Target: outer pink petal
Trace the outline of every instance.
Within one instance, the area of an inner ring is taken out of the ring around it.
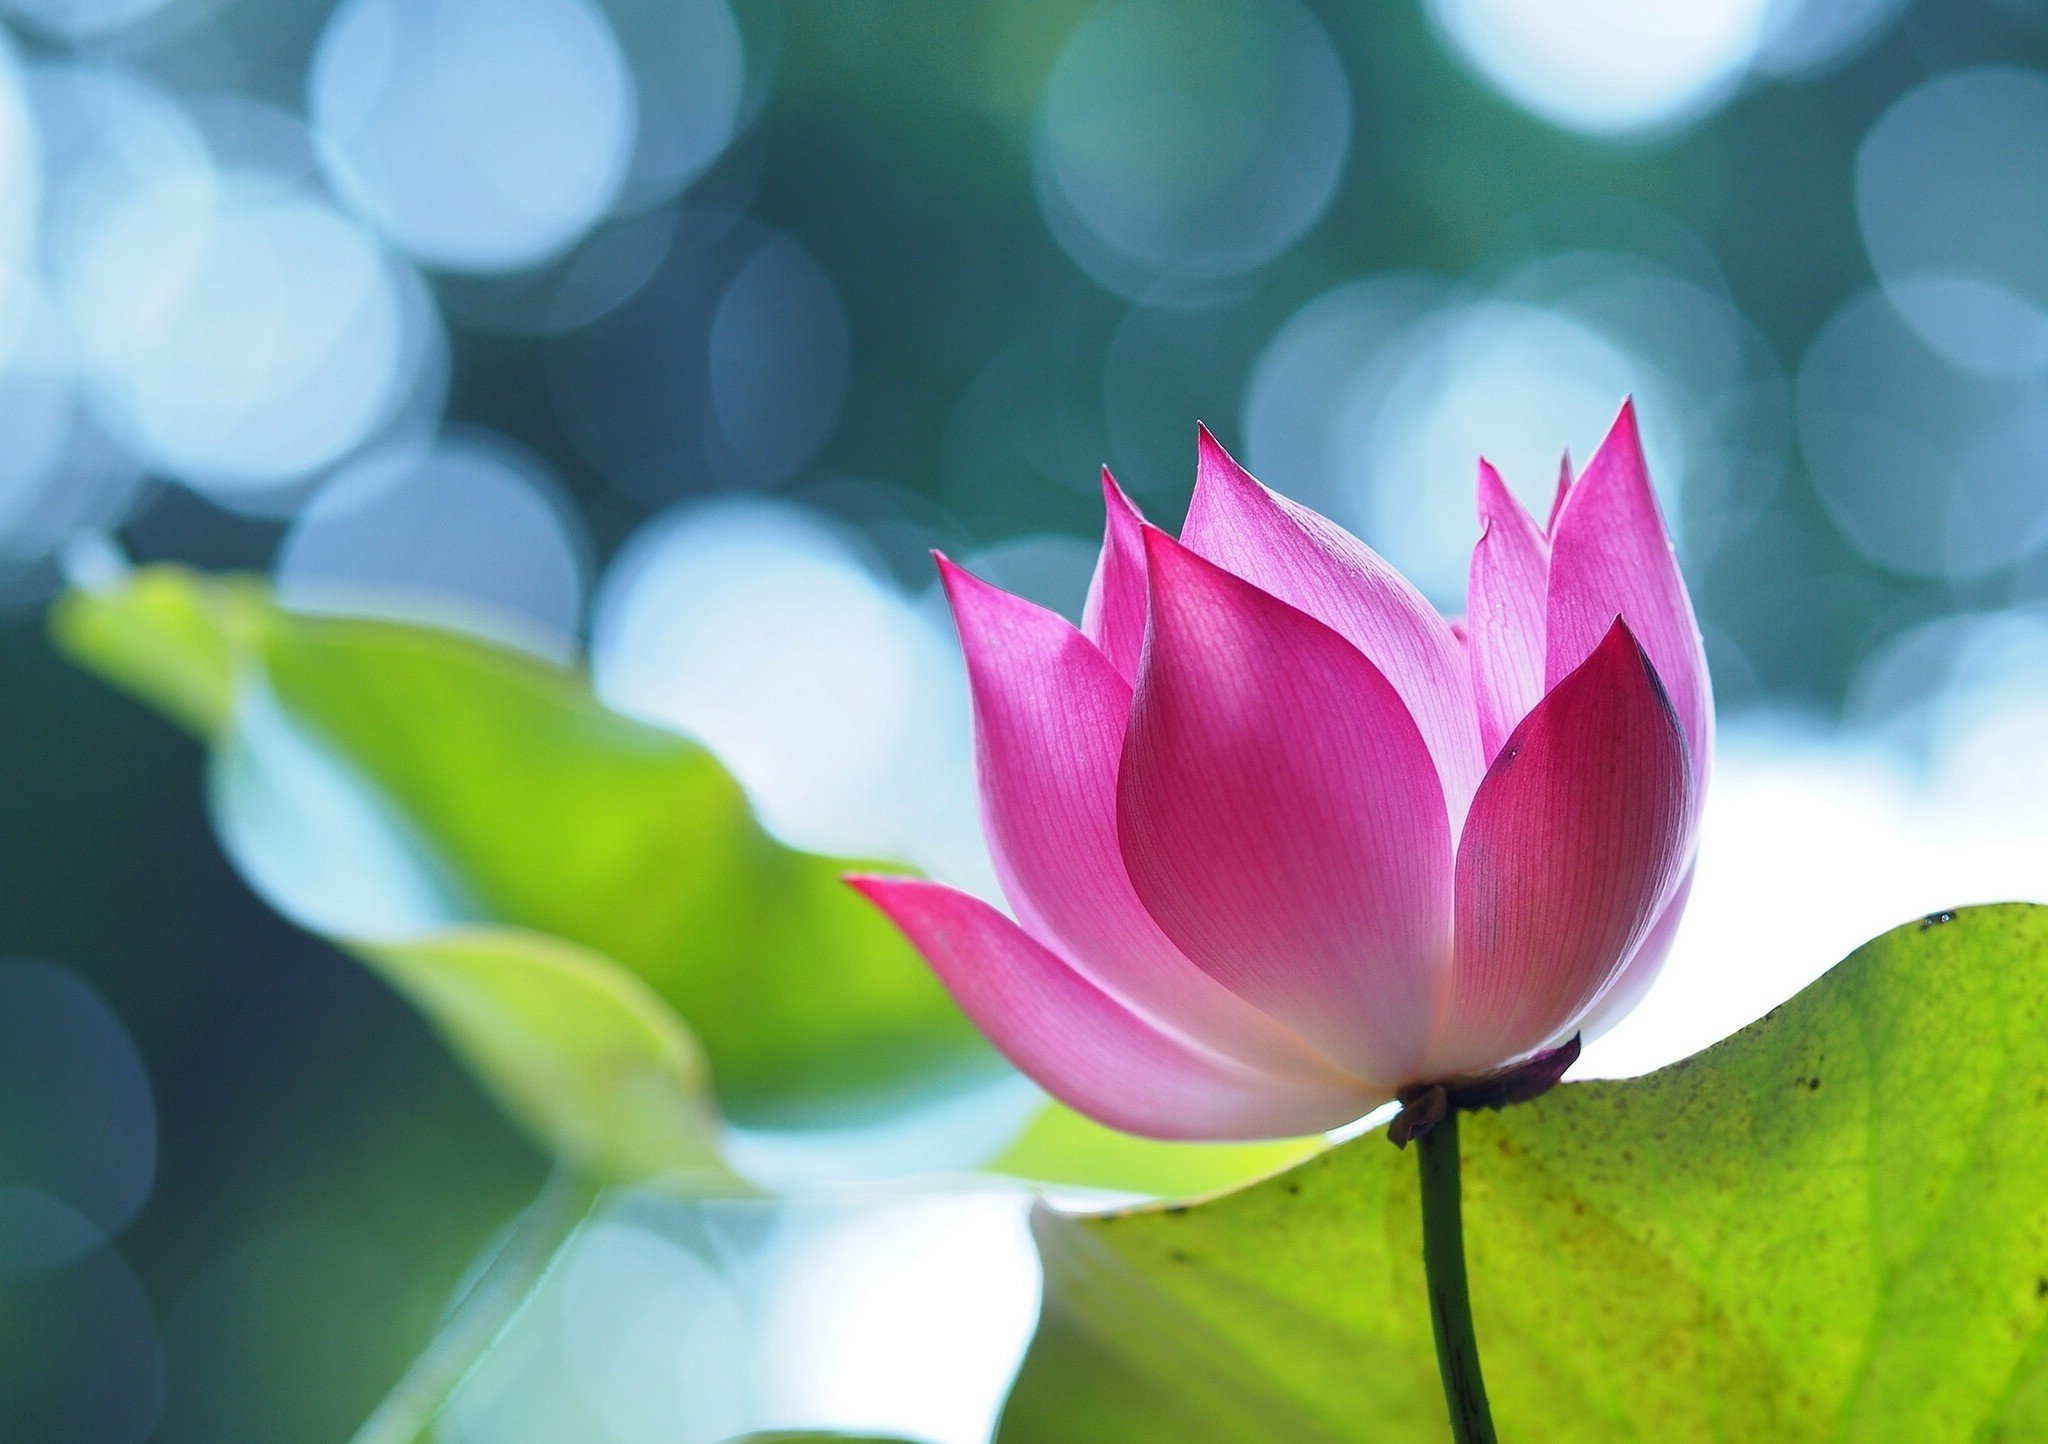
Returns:
[[[1141,679],[1123,754],[1118,813],[1123,851],[1137,895],[1183,952],[1226,986],[1303,1033],[1346,1069],[1382,1084],[1404,1080],[1417,1062],[1449,959],[1452,855],[1443,793],[1421,734],[1386,676],[1332,629],[1147,528],[1151,618]]]
[[[1286,1070],[1313,1072],[1330,1070],[1306,1041],[1219,984],[1187,960],[1159,929],[1131,889],[1117,838],[1116,781],[1133,691],[1107,659],[1062,617],[981,581],[941,557],[940,570],[960,631],[974,705],[979,783],[985,831],[1004,892],[1027,931],[1075,963],[1093,982],[1141,1013],[1239,1058]]]
[[[1454,833],[1485,767],[1465,660],[1449,625],[1406,579],[1352,535],[1325,518],[1267,490],[1240,467],[1204,428],[1200,433],[1197,483],[1181,540],[1199,554],[1330,626],[1360,649],[1392,683],[1420,729],[1441,776]]]
[[[848,880],[902,928],[964,1011],[1011,1061],[1054,1096],[1115,1129],[1158,1138],[1219,1140],[1295,1136],[1334,1128],[1367,1112],[1386,1097],[1340,1081],[1323,1088],[1279,1079],[1209,1051],[1149,1024],[1103,992],[986,903],[935,883],[908,878],[862,877]]]
[[[1517,723],[1534,707],[1544,693],[1544,633],[1549,548],[1540,530],[1489,463],[1479,465],[1478,509],[1483,531],[1472,555],[1466,620],[1467,647],[1484,753],[1490,761]]]
[[[1546,640],[1548,685],[1554,686],[1594,651],[1617,615],[1624,618],[1650,657],[1684,731],[1693,764],[1695,800],[1705,785],[1711,751],[1712,705],[1701,635],[1649,481],[1632,403],[1625,403],[1609,434],[1570,491],[1553,530]]]
[[[1621,973],[1609,985],[1579,1025],[1587,1043],[1607,1032],[1639,1003],[1657,978],[1671,950],[1690,892],[1697,865],[1689,865]]]
[[[1102,474],[1106,516],[1104,541],[1084,604],[1082,631],[1107,657],[1127,683],[1135,684],[1142,648],[1146,614],[1144,552],[1142,540],[1143,517],[1104,467]]]
[[[1454,1076],[1503,1063],[1567,1037],[1640,944],[1688,859],[1692,822],[1688,760],[1681,734],[1647,658],[1624,623],[1617,621],[1590,658],[1549,693],[1509,739],[1476,795],[1457,861],[1457,956],[1445,1010],[1429,1055],[1428,1076]]]

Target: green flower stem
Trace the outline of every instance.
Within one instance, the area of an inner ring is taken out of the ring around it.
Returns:
[[[1420,1176],[1424,1258],[1435,1345],[1453,1439],[1459,1444],[1498,1444],[1485,1389],[1470,1308],[1462,1228],[1458,1116],[1454,1107],[1416,1139]]]
[[[567,1171],[557,1171],[511,1227],[495,1253],[450,1312],[435,1339],[352,1438],[352,1444],[413,1444],[428,1432],[443,1407],[474,1368],[503,1335],[587,1216],[601,1189]]]

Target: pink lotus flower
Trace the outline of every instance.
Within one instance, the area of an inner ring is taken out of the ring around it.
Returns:
[[[961,1006],[1019,1068],[1071,1106],[1121,1130],[1162,1138],[1231,1139],[1303,1134],[1344,1124],[1411,1087],[1467,1079],[1601,1029],[1638,999],[1666,955],[1687,894],[1713,723],[1701,638],[1648,479],[1628,405],[1575,483],[1566,468],[1546,532],[1481,462],[1468,615],[1448,622],[1381,558],[1325,518],[1265,490],[1202,430],[1197,488],[1179,541],[1147,524],[1105,471],[1108,529],[1081,628],[939,560],[969,665],[985,831],[1016,922],[974,897],[922,879],[853,879],[915,943]]]

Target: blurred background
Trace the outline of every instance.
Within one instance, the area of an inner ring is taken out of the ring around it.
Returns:
[[[899,856],[970,886],[987,883],[969,796],[965,699],[926,553],[937,545],[1003,585],[1076,612],[1095,548],[1101,462],[1163,523],[1185,507],[1199,417],[1264,480],[1342,520],[1456,611],[1481,451],[1540,509],[1565,448],[1582,462],[1631,392],[1707,635],[1725,732],[1699,885],[1669,981],[1589,1066],[1623,1072],[1678,1056],[1753,1016],[1889,923],[1963,900],[2048,894],[2048,14],[2036,0],[944,0],[0,0],[0,1177],[0,1437],[101,1443],[344,1440],[419,1348],[470,1256],[538,1186],[544,1167],[407,1010],[361,970],[270,916],[220,858],[203,813],[199,749],[52,653],[39,614],[56,590],[147,559],[268,572],[293,606],[436,620],[588,667],[613,706],[703,736],[743,778],[771,827],[797,844]]]

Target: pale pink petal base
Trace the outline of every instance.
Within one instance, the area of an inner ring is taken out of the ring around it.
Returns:
[[[1119,833],[1133,888],[1162,929],[1188,957],[1226,987],[1300,1032],[1348,1071],[1385,1084],[1405,1080],[1417,1066],[1449,957],[1452,853],[1443,793],[1421,735],[1386,676],[1330,628],[1148,528],[1151,624],[1119,779]]]
[[[1688,761],[1681,732],[1646,657],[1625,625],[1617,620],[1593,655],[1555,687],[1512,734],[1476,795],[1457,861],[1457,952],[1449,994],[1424,1073],[1438,1079],[1491,1067],[1565,1039],[1642,940],[1686,863],[1691,829]]]
[[[891,918],[925,957],[961,1008],[1013,1063],[1056,1098],[1111,1127],[1153,1138],[1231,1140],[1299,1136],[1342,1126],[1386,1100],[1384,1095],[1338,1078],[1321,1088],[1259,1072],[1155,1028],[1102,992],[986,903],[941,885],[917,879],[867,876],[848,880]]]
[[[1578,1026],[1588,1044],[1607,1032],[1640,1002],[1656,979],[1670,953],[1692,886],[1697,865],[1689,865],[1631,957]]]

